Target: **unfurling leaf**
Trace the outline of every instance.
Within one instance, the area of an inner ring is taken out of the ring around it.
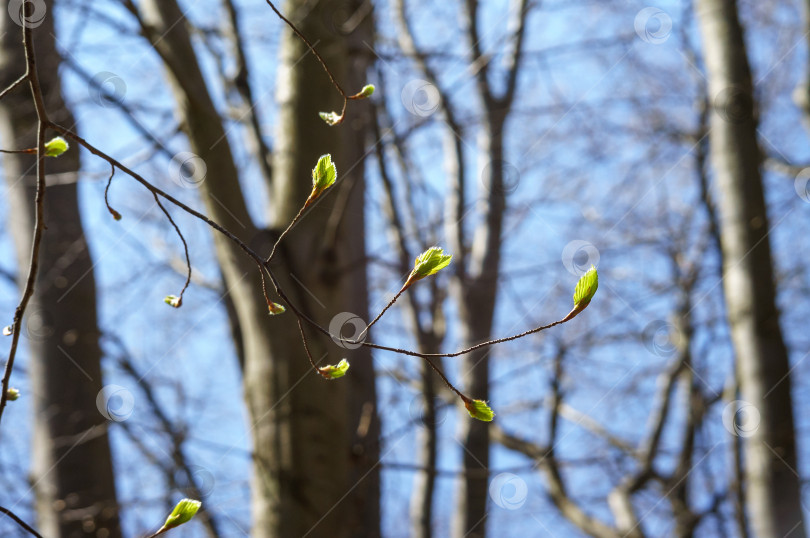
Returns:
[[[272,302],[268,302],[268,309],[270,315],[277,315],[282,314],[287,310],[284,306],[278,303]]]
[[[481,421],[491,422],[495,415],[491,408],[483,400],[472,400],[464,402],[467,410],[471,417]]]
[[[452,255],[446,255],[441,247],[433,246],[418,256],[415,261],[414,268],[410,274],[404,287],[408,287],[413,282],[434,274],[449,265],[452,259]]]
[[[335,165],[331,159],[331,154],[326,154],[321,156],[312,171],[312,176],[313,186],[312,191],[307,200],[305,205],[308,206],[336,181],[337,173]]]
[[[336,167],[335,166],[331,159],[331,154],[326,154],[321,156],[312,172],[313,188],[322,191],[334,184],[337,177]]]
[[[328,125],[333,126],[339,124],[343,121],[343,116],[339,115],[335,112],[320,112],[319,115],[321,119],[325,121]]]
[[[336,379],[344,376],[349,368],[350,367],[349,363],[346,359],[342,359],[337,365],[329,365],[325,367],[319,368],[319,370],[322,376],[328,379]]]
[[[174,308],[180,308],[182,305],[182,298],[174,295],[169,295],[164,298],[164,302]]]
[[[173,528],[175,528],[191,520],[197,512],[201,506],[201,502],[196,500],[188,499],[182,499],[175,507],[166,520],[164,524],[158,532],[159,534]]]
[[[598,274],[596,268],[592,265],[590,269],[581,277],[576,286],[573,297],[575,309],[582,310],[588,305],[596,293],[598,286]]]
[[[57,157],[69,149],[69,146],[65,139],[61,137],[56,137],[49,141],[45,145],[45,152],[46,156],[53,157]]]
[[[373,94],[375,90],[375,86],[373,84],[369,84],[364,86],[358,94],[356,94],[356,98],[361,99],[365,99],[369,97]]]
[[[14,401],[18,399],[20,395],[20,391],[18,389],[10,387],[7,391],[7,400],[10,401]]]

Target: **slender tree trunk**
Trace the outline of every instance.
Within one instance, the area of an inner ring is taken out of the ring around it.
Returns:
[[[311,170],[321,154],[331,153],[338,168],[338,183],[310,209],[282,243],[272,269],[291,299],[327,327],[332,316],[345,310],[366,319],[362,168],[351,130],[363,113],[360,105],[350,108],[351,117],[343,127],[330,128],[317,116],[320,110],[339,109],[340,104],[326,74],[304,44],[284,26],[278,82],[279,117],[271,183],[271,231],[258,230],[248,213],[225,129],[209,94],[179,8],[175,0],[143,0],[144,32],[165,62],[192,151],[205,161],[208,173],[200,186],[207,213],[261,252],[269,253],[273,240],[292,220],[311,190]],[[375,536],[379,534],[377,421],[370,354],[364,350],[342,350],[307,328],[314,360],[325,365],[347,357],[353,365],[347,378],[330,384],[313,372],[304,352],[293,312],[270,318],[261,291],[258,267],[231,244],[216,235],[216,251],[234,307],[244,351],[244,383],[254,450],[252,494],[253,535],[259,537],[284,536]],[[347,79],[347,39],[330,25],[339,2],[293,2],[287,3],[285,14],[315,42],[339,82]],[[267,20],[279,25],[268,8]]]
[[[436,373],[424,362],[421,366],[422,399],[421,416],[411,418],[420,420],[417,442],[417,461],[421,469],[417,471],[414,480],[410,507],[411,535],[415,538],[430,538],[434,535],[432,526],[438,452],[438,431],[439,423],[437,413]],[[424,338],[425,344],[420,346],[420,352],[427,353],[439,353],[438,340],[432,336],[437,332],[433,327],[433,334]],[[418,317],[414,316],[417,322]]]
[[[758,536],[804,536],[792,403],[790,369],[775,302],[776,295],[769,238],[769,226],[760,171],[761,154],[756,135],[757,126],[750,69],[736,6],[734,0],[697,0],[697,5],[709,82],[709,94],[714,106],[711,118],[711,154],[719,195],[725,299],[737,364],[741,397],[760,414],[759,424],[745,441],[745,471],[747,507],[754,533]]]
[[[40,253],[40,270],[22,329],[30,352],[29,371],[35,417],[32,450],[32,478],[36,499],[39,532],[51,538],[90,535],[121,536],[106,418],[96,408],[96,398],[102,387],[95,284],[92,261],[82,228],[77,197],[79,150],[72,148],[57,159],[47,159],[45,212],[46,226]],[[9,200],[10,227],[19,266],[26,267],[30,256],[35,187],[35,155],[4,155],[4,161]],[[54,42],[53,2],[45,1],[45,20],[33,31],[39,77],[43,90],[45,103],[52,120],[73,127],[74,119],[63,101],[58,73],[59,61]],[[36,146],[36,114],[28,85],[25,84],[0,102],[0,127],[3,148],[30,148]],[[4,15],[0,20],[0,86],[4,87],[25,72],[21,29]],[[8,2],[2,2],[2,13],[8,13]]]
[[[459,307],[462,347],[467,347],[491,339],[497,292],[497,282],[500,269],[501,234],[505,203],[503,168],[503,134],[504,115],[495,115],[490,108],[488,122],[482,129],[479,146],[485,161],[483,183],[486,202],[482,224],[476,231],[473,241],[468,273],[465,279],[456,283],[454,287]],[[461,437],[464,448],[463,461],[464,475],[459,495],[454,534],[459,537],[481,537],[485,535],[489,479],[488,473],[490,444],[489,423],[473,420],[461,420]],[[462,377],[467,393],[478,399],[489,400],[489,355],[492,348],[484,348],[464,356],[461,363]]]
[[[342,176],[347,185],[341,186],[341,195],[346,197],[345,208],[337,207],[331,219],[341,218],[341,224],[331,249],[338,249],[337,262],[351,268],[343,275],[337,308],[330,313],[349,310],[365,320],[369,319],[369,298],[366,259],[365,224],[365,162],[368,144],[377,145],[378,139],[369,140],[373,120],[372,105],[369,101],[356,101],[351,104],[348,119],[338,131],[331,134],[341,140],[345,155]],[[370,349],[364,347],[351,351],[352,374],[346,379],[348,388],[348,424],[351,446],[349,476],[349,486],[354,488],[348,498],[349,506],[345,508],[346,522],[351,537],[380,537],[380,419],[377,406],[376,378]],[[353,0],[349,2],[328,2],[326,9],[335,12],[342,5],[348,10],[334,27],[338,38],[342,37],[348,62],[346,78],[347,91],[356,91],[368,82],[367,77],[374,55],[367,45],[373,41],[374,20],[370,0]],[[323,103],[324,96],[319,96],[308,105],[313,108]],[[338,358],[334,351],[331,356]]]

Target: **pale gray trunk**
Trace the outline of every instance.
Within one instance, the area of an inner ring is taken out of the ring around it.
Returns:
[[[482,157],[483,183],[483,221],[474,234],[467,274],[455,282],[453,289],[457,299],[461,328],[462,347],[468,347],[491,339],[500,267],[501,234],[505,202],[503,167],[503,128],[505,117],[488,107],[488,122],[482,129],[479,144]],[[485,536],[488,493],[488,477],[490,442],[489,423],[465,418],[461,422],[461,439],[464,447],[463,462],[464,473],[459,493],[454,532],[454,536],[471,538]],[[476,399],[489,401],[489,356],[492,348],[484,348],[463,356],[461,364],[461,377],[467,394]]]
[[[797,461],[789,362],[779,323],[769,238],[769,226],[760,171],[761,153],[757,139],[757,126],[750,69],[736,6],[734,0],[697,0],[697,7],[709,81],[709,94],[714,106],[711,118],[711,156],[718,188],[726,306],[737,363],[741,397],[759,412],[759,425],[745,441],[745,472],[747,508],[755,536],[798,536],[804,534]]]
[[[78,147],[57,158],[46,160],[45,230],[40,253],[40,269],[22,329],[29,350],[28,359],[31,394],[22,396],[32,398],[35,415],[32,448],[32,479],[36,500],[38,530],[47,537],[69,537],[100,533],[113,537],[121,536],[106,418],[96,408],[96,396],[102,388],[95,282],[92,262],[80,219],[76,185],[80,163]],[[20,274],[24,275],[30,256],[33,225],[33,203],[36,186],[34,155],[3,155],[8,193],[9,227],[15,245]],[[75,121],[63,100],[58,72],[59,59],[54,42],[53,2],[45,1],[46,16],[42,24],[33,31],[39,77],[50,119],[72,127]],[[28,84],[24,84],[0,102],[0,127],[3,149],[36,147],[37,118]],[[4,87],[25,72],[21,29],[4,15],[0,20],[0,87]],[[5,0],[0,7],[2,14],[8,13]],[[13,403],[6,412],[14,413]]]
[[[253,536],[374,536],[378,534],[377,424],[370,356],[366,351],[337,349],[313,331],[307,331],[314,360],[334,364],[346,356],[353,365],[347,378],[329,384],[313,372],[304,353],[292,311],[270,319],[261,291],[258,267],[236,247],[215,234],[216,253],[233,303],[244,348],[244,385],[253,438],[254,458],[252,496]],[[285,28],[281,48],[281,63],[277,79],[280,110],[271,189],[271,233],[256,228],[249,216],[226,133],[206,87],[179,8],[174,0],[143,0],[144,30],[168,68],[180,116],[194,153],[207,163],[207,177],[200,187],[208,215],[251,244],[259,252],[268,253],[273,239],[288,225],[311,191],[311,170],[320,154],[330,152],[338,167],[338,184],[303,217],[281,246],[272,268],[289,295],[307,314],[328,325],[333,314],[348,310],[366,319],[362,167],[343,146],[358,137],[348,132],[354,123],[331,129],[318,116],[318,111],[339,108],[335,93],[322,69],[304,45]],[[337,10],[335,2],[290,2],[285,11],[304,33],[312,36],[339,81],[346,80],[347,48],[344,36],[328,32],[331,12]],[[362,119],[362,108],[354,105],[349,112]],[[267,21],[276,22],[268,7]]]

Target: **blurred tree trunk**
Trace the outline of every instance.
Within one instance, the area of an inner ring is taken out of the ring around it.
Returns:
[[[40,252],[40,270],[22,329],[29,351],[29,374],[36,418],[33,429],[32,478],[36,499],[39,532],[48,537],[92,535],[121,536],[106,419],[96,407],[96,398],[102,387],[94,273],[92,261],[81,223],[77,197],[77,183],[80,165],[78,148],[73,148],[57,159],[48,159],[46,168],[45,231]],[[24,276],[30,257],[34,199],[36,159],[35,155],[4,155],[11,234],[14,240],[20,275]],[[53,2],[45,1],[46,15],[42,24],[33,31],[39,77],[50,119],[73,127],[75,122],[62,97],[58,69],[60,60],[54,44]],[[3,148],[35,148],[37,119],[28,84],[24,84],[0,102],[0,126]],[[25,64],[21,29],[6,16],[0,18],[0,86],[4,87],[24,73]],[[8,13],[8,2],[2,2],[2,13]]]
[[[357,144],[364,142],[361,133],[367,116],[364,107],[354,103],[344,126],[329,128],[318,116],[318,111],[340,109],[338,97],[324,71],[302,42],[284,26],[278,77],[279,117],[271,177],[265,177],[270,189],[271,230],[260,230],[249,216],[224,124],[210,96],[195,53],[182,14],[175,0],[144,0],[142,18],[143,30],[166,65],[177,103],[178,112],[193,152],[206,162],[207,174],[199,188],[209,216],[264,253],[269,253],[273,241],[294,217],[311,191],[311,171],[321,154],[331,153],[338,169],[338,182],[299,222],[280,246],[272,268],[290,298],[327,327],[332,316],[345,310],[367,320],[362,163]],[[254,450],[252,496],[253,536],[379,536],[378,425],[371,357],[365,349],[342,350],[307,328],[313,358],[324,365],[347,357],[353,366],[347,378],[330,384],[314,373],[306,358],[293,313],[271,318],[261,292],[258,268],[240,249],[215,233],[216,252],[235,311],[244,352],[244,384]],[[338,1],[304,2],[288,2],[284,13],[314,42],[337,79],[348,86],[349,41],[334,21],[346,4]],[[281,26],[268,7],[267,20]]]
[[[736,356],[741,397],[760,414],[759,424],[745,441],[745,473],[747,508],[755,536],[804,535],[792,404],[790,369],[787,352],[780,328],[769,238],[769,226],[760,171],[761,153],[757,139],[757,122],[749,64],[735,0],[698,0],[697,5],[709,83],[709,93],[714,105],[711,121],[711,154],[719,195],[721,236],[726,307]]]
[[[503,129],[505,114],[495,113],[493,103],[487,102],[487,121],[482,129],[478,144],[482,161],[485,207],[481,224],[476,230],[471,246],[468,272],[456,281],[453,290],[457,300],[461,323],[460,332],[463,349],[491,339],[500,270],[501,233],[506,202],[503,171]],[[457,509],[454,535],[460,537],[485,537],[489,479],[488,477],[490,444],[489,423],[463,417],[461,421],[461,437],[464,448],[463,460],[464,471]],[[489,356],[492,348],[483,348],[463,356],[461,364],[462,377],[466,391],[475,398],[488,401],[490,379]]]

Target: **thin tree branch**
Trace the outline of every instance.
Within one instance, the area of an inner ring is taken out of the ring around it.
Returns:
[[[9,509],[4,507],[0,506],[0,512],[6,515],[16,522],[20,527],[33,536],[39,538],[43,538],[34,528],[29,525]]]
[[[35,198],[35,216],[30,263],[28,275],[21,299],[15,311],[12,324],[12,340],[2,380],[2,394],[0,394],[0,418],[1,420],[8,400],[8,390],[19,341],[23,317],[29,301],[33,294],[39,266],[39,255],[42,238],[45,229],[44,214],[44,205],[46,188],[44,163],[46,158],[45,149],[45,130],[49,121],[47,117],[42,91],[36,69],[35,53],[31,30],[26,19],[23,17],[23,44],[26,62],[26,74],[24,78],[28,80],[38,119],[37,130],[37,161],[36,166],[37,188]]]

